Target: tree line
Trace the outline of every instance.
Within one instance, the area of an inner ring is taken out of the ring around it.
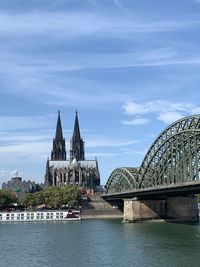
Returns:
[[[22,199],[18,200],[15,195],[15,193],[8,190],[0,190],[0,207],[2,208],[12,204],[13,202],[17,202],[22,205],[23,205],[27,208],[30,207],[34,208],[43,205],[47,207],[48,208],[53,208],[57,209],[62,207],[63,205],[76,206],[79,204],[81,196],[80,192],[77,186],[73,185],[67,185],[69,186],[65,186],[59,187],[60,186],[52,187],[48,187],[44,189],[41,191],[33,193],[29,193],[23,196]]]

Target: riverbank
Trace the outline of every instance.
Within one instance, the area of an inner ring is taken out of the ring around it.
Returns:
[[[114,218],[118,219],[123,219],[123,212],[121,211],[116,207],[114,207],[110,204],[101,198],[100,195],[97,194],[93,196],[88,196],[83,199],[81,203],[81,207],[82,207],[81,213],[82,219],[110,219]]]

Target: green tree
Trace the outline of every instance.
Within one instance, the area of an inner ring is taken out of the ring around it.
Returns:
[[[18,202],[18,200],[15,193],[9,190],[5,189],[1,190],[0,191],[0,208],[4,208],[8,206],[13,204],[14,203]]]

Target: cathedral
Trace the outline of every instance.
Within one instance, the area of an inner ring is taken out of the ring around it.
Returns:
[[[71,158],[67,159],[66,147],[65,142],[65,138],[63,138],[61,119],[60,112],[58,112],[57,124],[55,136],[53,140],[53,145],[51,153],[51,159],[47,159],[46,167],[45,182],[45,186],[58,186],[72,184],[77,184],[79,187],[87,189],[94,189],[95,187],[100,185],[100,176],[98,168],[98,164],[97,159],[93,160],[85,160],[85,151],[84,142],[81,137],[78,118],[78,113],[76,112],[75,118],[74,129],[72,138],[70,142],[70,157]]]

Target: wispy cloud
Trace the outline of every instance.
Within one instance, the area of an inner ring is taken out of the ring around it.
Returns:
[[[102,158],[112,158],[119,155],[118,153],[86,153],[87,160],[88,159],[94,159],[95,157]]]
[[[0,131],[0,135],[1,133],[1,132],[7,130],[5,131],[27,130],[25,129],[31,130],[35,129],[48,128],[55,117],[56,116],[51,115],[48,115],[44,116],[0,116],[0,126],[1,124]]]
[[[3,83],[2,90],[14,94],[23,94],[23,95],[48,105],[67,106],[72,106],[76,105],[83,106],[94,106],[103,104],[107,105],[124,102],[132,97],[132,94],[124,92],[121,86],[111,85],[102,81],[94,81],[89,79],[78,77],[72,71],[85,70],[93,71],[96,69],[104,69],[105,71],[110,68],[112,69],[132,67],[147,66],[151,67],[156,66],[160,67],[166,64],[192,64],[190,63],[200,64],[200,58],[196,57],[194,61],[190,59],[180,60],[175,49],[168,47],[164,47],[159,49],[142,51],[136,53],[100,54],[72,54],[66,53],[56,54],[55,58],[49,55],[43,55],[41,59],[34,55],[26,55],[10,53],[5,55],[0,53],[1,63],[2,67],[0,72],[4,77],[1,82]]]
[[[151,120],[146,118],[134,118],[136,119],[122,121],[123,124],[128,125],[141,125],[149,123]]]
[[[102,168],[104,173],[128,160],[131,166],[132,158],[136,161],[141,155],[139,139],[145,140],[142,144],[144,148],[146,133],[140,131],[140,127],[153,127],[150,131],[154,133],[159,126],[159,122],[169,123],[181,117],[189,114],[200,113],[200,107],[191,103],[199,98],[198,87],[199,82],[198,69],[200,64],[199,41],[197,33],[200,27],[200,20],[198,16],[198,3],[183,1],[181,10],[171,1],[156,5],[156,9],[146,2],[140,1],[104,0],[85,0],[35,1],[13,1],[12,5],[5,0],[0,3],[0,80],[1,114],[33,114],[33,116],[6,116],[0,117],[0,161],[3,169],[10,171],[20,167],[26,174],[28,169],[32,168],[32,173],[43,180],[46,158],[50,153],[55,130],[56,117],[50,115],[34,116],[34,114],[52,114],[52,108],[60,108],[68,114],[77,107],[86,114],[85,122],[90,128],[84,134],[87,156],[91,158],[97,155],[103,163]],[[71,136],[72,129],[65,129],[66,142]],[[190,88],[190,92],[181,93],[186,88]],[[135,125],[136,131],[132,132],[131,125]],[[120,110],[124,102],[124,115]],[[191,10],[187,14],[182,10]],[[40,175],[34,174],[40,169]],[[90,116],[92,124],[87,121]]]
[[[8,164],[9,162],[13,164],[21,164],[23,161],[23,164],[38,164],[42,162],[45,164],[45,160],[50,154],[52,147],[52,140],[56,131],[49,126],[55,125],[55,121],[52,122],[52,119],[56,119],[51,115],[49,116],[32,116],[28,117],[28,116],[23,117],[17,116],[0,117],[1,128],[0,135],[1,142],[0,143],[0,160],[1,164]],[[135,144],[139,142],[139,140],[112,138],[104,136],[98,136],[86,130],[81,131],[87,136],[83,139],[86,141],[86,146],[89,151],[87,154],[90,158],[95,155],[101,157],[111,157],[116,155],[116,153],[106,151],[106,148],[123,147],[129,146]],[[69,147],[69,141],[71,137],[72,130],[64,130],[65,138],[66,136],[67,147]],[[101,152],[96,152],[98,153],[91,152],[91,149],[96,149],[101,147]],[[46,120],[49,123],[45,123]]]
[[[137,155],[144,156],[146,154],[146,150],[136,150],[125,148],[121,150],[123,151],[123,153],[130,155]]]
[[[127,146],[138,143],[140,141],[138,140],[134,140],[118,139],[114,138],[96,137],[90,137],[86,143],[86,144],[88,148],[107,147],[114,147]]]
[[[110,34],[111,36],[122,35],[127,35],[131,33],[157,32],[166,31],[175,31],[190,28],[199,27],[200,20],[184,20],[154,21],[142,20],[144,21],[129,19],[123,16],[107,15],[102,13],[88,12],[68,12],[70,11],[63,12],[59,11],[55,12],[39,11],[41,12],[23,13],[0,13],[0,33],[5,36],[9,34],[16,35],[23,32],[23,36],[27,36],[40,35],[52,37],[61,38],[91,35],[97,35],[101,36]],[[120,2],[115,0],[115,4],[122,9],[123,7]]]

